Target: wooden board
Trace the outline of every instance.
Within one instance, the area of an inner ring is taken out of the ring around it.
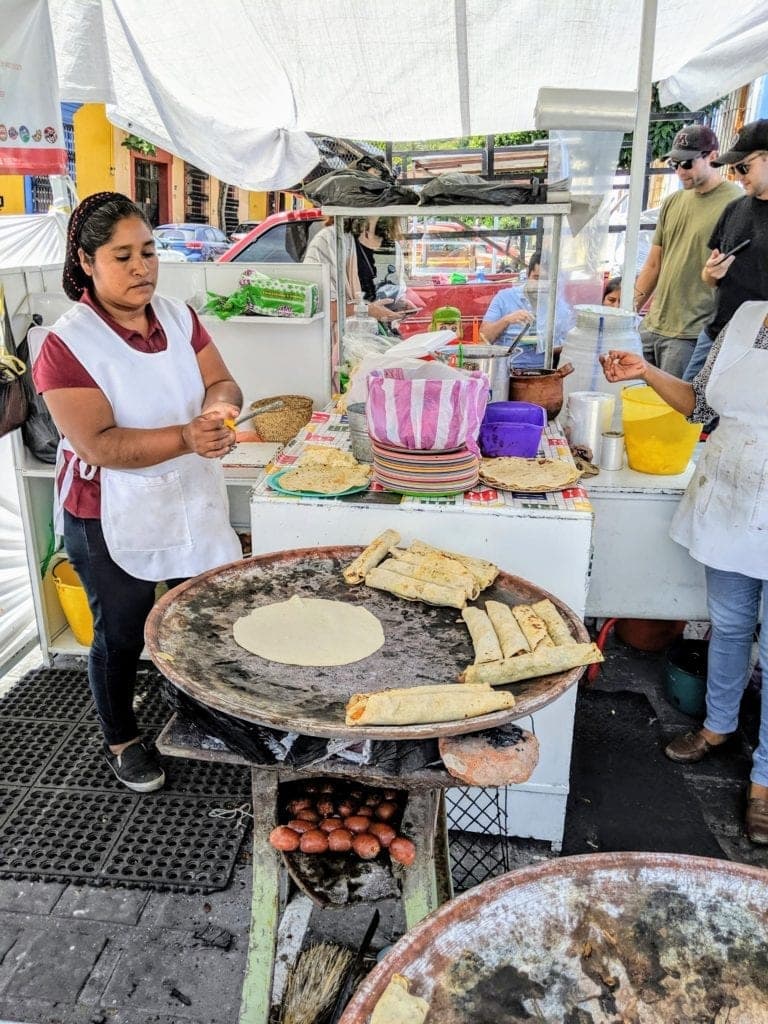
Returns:
[[[410,602],[364,586],[347,587],[341,571],[362,549],[341,546],[278,552],[239,561],[197,576],[164,595],[149,615],[145,633],[147,648],[157,668],[179,689],[201,703],[242,720],[276,729],[329,738],[421,739],[469,733],[498,726],[533,713],[559,697],[582,676],[583,667],[505,687],[517,696],[515,708],[463,721],[400,727],[349,727],[344,722],[345,705],[352,694],[396,687],[453,682],[474,657],[470,637],[458,611]],[[293,594],[344,601],[365,607],[381,621],[385,635],[384,647],[361,662],[337,667],[302,667],[273,663],[243,650],[233,639],[233,623],[256,607],[290,598]],[[503,573],[476,603],[482,607],[486,598],[514,604],[535,602],[548,596],[559,609],[577,642],[589,642],[588,633],[574,612],[555,597],[526,580]]]

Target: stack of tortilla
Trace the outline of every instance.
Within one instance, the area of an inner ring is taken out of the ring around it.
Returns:
[[[538,493],[559,490],[576,482],[581,474],[572,462],[562,459],[506,457],[481,459],[480,468],[480,479],[498,489],[520,492]]]
[[[314,492],[320,494],[332,494],[356,487],[362,487],[369,483],[371,467],[357,462],[352,454],[333,447],[316,445],[306,447],[294,468],[283,472],[280,477],[280,487],[291,491]]]
[[[464,609],[468,600],[473,600],[494,581],[499,571],[498,567],[487,561],[456,553],[439,550],[417,540],[406,549],[397,548],[401,536],[396,531],[387,530],[374,540],[343,572],[345,582],[354,585],[364,582],[367,586],[386,591],[407,600],[422,601],[429,604]]]
[[[510,606],[498,601],[486,601],[485,611],[475,607],[465,607],[462,614],[470,633],[475,651],[475,662],[460,675],[460,681],[468,684],[499,685],[552,674],[605,660],[596,644],[576,643],[567,624],[549,598],[530,605]]]

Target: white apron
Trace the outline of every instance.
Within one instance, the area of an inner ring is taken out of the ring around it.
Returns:
[[[740,573],[756,579],[768,579],[768,350],[755,349],[754,342],[768,307],[765,302],[747,302],[741,306],[732,319],[714,365],[706,390],[707,403],[720,415],[719,425],[707,441],[693,477],[674,516],[670,531],[671,538],[686,547],[694,559],[713,568]]]
[[[101,522],[105,540],[112,559],[133,577],[153,581],[192,576],[242,557],[239,540],[229,524],[227,495],[221,463],[190,453],[153,466],[136,469],[101,469]],[[118,427],[151,428],[187,423],[200,413],[205,390],[191,341],[191,314],[185,304],[156,296],[151,304],[166,334],[167,346],[164,352],[142,353],[125,343],[88,305],[77,304],[48,329],[62,339],[110,401]],[[62,533],[63,517],[61,510],[71,485],[75,459],[69,463],[57,495],[56,533]],[[62,439],[55,476],[58,480],[63,460],[63,449],[73,450],[66,437]],[[96,470],[80,462],[80,475],[90,479]]]

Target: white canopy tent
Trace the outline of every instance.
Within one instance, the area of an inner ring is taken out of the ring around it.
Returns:
[[[294,185],[317,161],[317,153],[305,131],[369,139],[430,139],[531,129],[538,89],[637,90],[641,51],[643,4],[631,0],[402,0],[191,0],[49,0],[62,101],[106,102],[111,121],[173,152],[227,182],[254,190]],[[725,5],[707,0],[657,0],[651,80],[659,82],[663,102],[680,102],[694,109],[763,74],[768,68],[768,4],[763,0],[733,0]]]

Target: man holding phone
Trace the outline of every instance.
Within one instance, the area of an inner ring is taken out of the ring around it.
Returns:
[[[702,329],[711,317],[714,305],[712,291],[701,280],[701,267],[709,250],[708,242],[715,224],[726,206],[741,194],[738,186],[724,180],[721,173],[711,162],[719,147],[718,136],[706,125],[691,124],[678,131],[666,159],[682,187],[663,202],[649,253],[635,283],[635,309],[642,309],[653,294],[653,301],[640,329],[644,356],[647,362],[677,377],[681,377],[693,353]]]
[[[716,166],[731,165],[739,178],[745,194],[725,207],[708,241],[711,254],[704,265],[701,275],[703,282],[714,290],[715,304],[714,315],[700,334],[683,379],[690,382],[703,367],[714,340],[745,301],[768,299],[768,118],[745,124],[735,137],[729,150],[714,160]]]

